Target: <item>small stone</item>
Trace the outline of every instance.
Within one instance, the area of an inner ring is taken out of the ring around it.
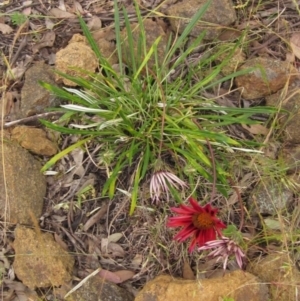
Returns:
[[[100,301],[98,300],[105,301],[134,301],[134,296],[130,293],[124,289],[120,287],[115,284],[105,280],[96,275],[88,279],[82,286],[69,296],[65,299],[68,301]]]
[[[228,58],[229,55],[235,45],[235,44],[230,43],[220,44],[220,48],[225,49],[227,49],[225,51],[218,56],[216,60],[218,63],[222,63],[224,60],[228,60],[226,64],[222,67],[221,71],[222,71],[223,75],[227,76],[237,71],[238,67],[245,62],[246,56],[244,52],[239,48],[235,49],[233,53],[229,59]]]
[[[17,226],[15,230],[15,240],[13,244],[13,247],[15,251],[15,257],[13,265],[16,275],[24,284],[30,288],[56,287],[68,283],[72,278],[72,271],[74,263],[74,258],[63,249],[59,244],[54,241],[53,236],[49,233],[41,233],[39,228],[34,230],[21,226]]]
[[[54,143],[48,139],[45,131],[41,129],[25,126],[18,126],[13,129],[11,133],[12,135],[12,139],[17,141],[22,147],[36,154],[44,156],[52,156],[56,154],[58,149]]]
[[[40,173],[41,165],[30,153],[15,142],[8,139],[4,139],[3,146],[0,151],[0,210],[2,218],[6,218],[6,222],[12,223],[31,224],[33,223],[31,215],[32,215],[37,219],[39,219],[42,213],[43,205],[46,192],[46,182],[45,177]]]
[[[170,276],[164,275],[156,277],[154,280],[148,282],[142,290],[138,294],[135,299],[135,301],[172,301],[176,300],[185,301],[211,301],[222,300],[222,298],[230,298],[234,300],[261,301],[268,300],[268,292],[267,285],[260,282],[258,278],[251,274],[240,270],[236,270],[221,277],[208,279],[194,280],[177,279]]]
[[[283,146],[283,147],[279,152],[278,159],[280,163],[283,163],[283,168],[287,169],[288,174],[289,173],[299,173],[300,171],[300,145],[298,144],[293,144],[291,145],[287,144]]]
[[[109,28],[104,28],[106,29],[100,28],[102,29],[93,32],[93,37],[95,40],[97,44],[101,54],[109,63],[111,65],[117,64],[118,62],[118,57],[116,53],[116,47],[114,42],[116,38],[114,32]]]
[[[275,181],[267,181],[269,182],[260,183],[253,189],[250,197],[248,202],[248,206],[253,209],[257,213],[270,215],[274,215],[278,213],[278,211],[285,210],[289,207],[293,199],[293,192],[279,183]]]
[[[169,35],[165,30],[161,24],[157,22],[150,19],[146,19],[143,23],[145,32],[146,50],[147,54],[159,36],[161,38],[157,46],[157,58],[160,66],[162,64],[165,57],[166,48],[168,43]],[[132,50],[130,46],[128,42],[127,31],[125,27],[121,33],[121,39],[123,40],[122,49],[124,62],[131,66],[132,66],[131,57],[132,59],[132,52],[133,50],[135,60],[138,68],[145,58],[143,45],[139,46],[141,44],[141,40],[139,26],[137,23],[131,23],[130,28],[131,26],[132,33],[133,45],[134,49]],[[153,68],[155,65],[155,57],[153,53],[147,64],[148,64],[149,68]]]
[[[228,26],[236,21],[236,14],[232,0],[213,0],[201,18],[193,28],[191,31],[190,36],[197,37],[205,31],[206,31],[205,40],[213,40],[217,38],[221,33],[224,27]],[[166,13],[170,16],[169,21],[170,21],[172,30],[181,34],[183,32],[193,16],[207,3],[207,0],[191,0],[187,1],[181,1],[171,5],[166,9]]]
[[[263,258],[259,257],[256,261],[252,262],[252,260],[246,269],[258,277],[264,282],[269,284],[270,299],[265,300],[288,301],[286,300],[296,301],[300,299],[297,293],[297,288],[299,287],[300,279],[300,274],[298,270],[295,266],[294,260],[288,254],[279,252],[275,254],[270,254]],[[296,258],[296,262],[298,261]]]
[[[21,116],[17,116],[18,118],[30,116],[40,113],[44,112],[44,109],[51,106],[54,106],[56,101],[56,97],[51,95],[49,91],[42,87],[39,83],[39,81],[43,81],[50,84],[55,85],[54,74],[50,66],[47,65],[41,62],[35,64],[30,68],[26,71],[24,84],[21,91]]]
[[[283,113],[285,112],[280,113],[279,121],[281,125],[285,127],[285,135],[284,139],[286,143],[300,144],[300,137],[299,133],[300,123],[300,91],[298,87],[289,89],[287,93],[281,90],[276,93],[266,97],[266,104],[269,106],[281,107],[283,109],[289,112],[291,114]],[[285,95],[284,99],[282,99],[282,95]]]
[[[276,92],[285,86],[288,81],[291,83],[294,81],[295,77],[291,77],[291,73],[297,73],[289,62],[286,62],[270,58],[260,57],[249,60],[239,68],[239,71],[246,71],[247,69],[254,68],[255,70],[248,72],[244,75],[239,76],[235,78],[235,82],[238,87],[241,88],[243,98],[248,99],[254,99],[264,97]]]
[[[77,77],[81,77],[87,79],[89,78],[88,72],[94,72],[98,65],[98,61],[96,56],[92,49],[86,44],[84,37],[76,33],[72,38],[67,46],[63,49],[59,50],[56,54],[56,70],[69,75]],[[65,85],[72,86],[77,86],[77,84],[72,81],[61,76],[57,74],[56,77],[56,81],[62,81]],[[81,69],[85,71],[81,71]]]

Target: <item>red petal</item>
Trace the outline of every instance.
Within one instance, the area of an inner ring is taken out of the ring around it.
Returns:
[[[196,211],[197,212],[204,212],[204,210],[202,206],[200,206],[196,200],[192,198],[190,198],[189,201],[192,206]]]
[[[178,221],[182,222],[181,221],[185,222],[187,221],[191,223],[192,223],[192,217],[190,216],[185,215],[183,216],[177,216],[171,217],[167,220],[172,221]]]
[[[185,240],[191,236],[196,230],[193,226],[189,226],[187,227],[186,227],[179,232],[174,238],[174,239],[179,241],[181,242]]]
[[[217,208],[213,208],[210,204],[206,204],[204,207],[204,210],[210,214],[211,216],[215,216],[218,212],[219,210]]]
[[[169,218],[167,223],[167,227],[176,227],[185,226],[189,224],[191,224],[191,218],[189,217],[173,217]]]
[[[171,210],[172,211],[179,214],[193,214],[197,212],[197,210],[196,212],[193,208],[185,206],[184,207],[183,209],[183,205],[180,206],[182,207],[176,208],[177,207],[172,207]]]
[[[193,252],[193,251],[195,248],[197,244],[197,238],[195,235],[194,238],[192,240],[188,249],[189,253]]]
[[[213,229],[208,229],[205,234],[206,242],[216,240],[216,231]]]

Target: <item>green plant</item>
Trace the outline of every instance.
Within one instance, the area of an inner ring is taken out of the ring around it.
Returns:
[[[11,21],[13,24],[14,25],[19,26],[26,22],[28,19],[29,18],[25,15],[19,12],[13,12],[11,15]]]
[[[191,66],[184,75],[180,74],[176,79],[170,80],[170,76],[174,70],[180,70],[189,56],[203,39],[204,33],[188,46],[186,42],[189,34],[195,24],[205,12],[210,3],[210,0],[197,12],[181,35],[177,38],[170,37],[163,60],[158,58],[159,37],[149,48],[146,42],[146,35],[143,24],[143,20],[137,5],[136,10],[138,21],[138,28],[132,29],[126,11],[124,10],[126,34],[125,38],[121,31],[119,10],[115,1],[116,46],[119,59],[119,72],[115,71],[102,55],[83,20],[79,17],[83,32],[99,60],[101,71],[97,74],[89,74],[89,79],[58,73],[77,84],[79,89],[61,88],[45,83],[40,83],[47,89],[68,103],[61,108],[67,113],[62,117],[67,125],[62,126],[57,122],[41,121],[48,127],[63,133],[81,135],[83,139],[54,157],[42,169],[49,169],[56,161],[69,151],[89,141],[96,141],[102,145],[99,155],[99,165],[104,166],[107,174],[107,180],[102,190],[102,194],[113,198],[118,187],[118,181],[126,182],[126,193],[131,199],[130,213],[132,214],[136,206],[139,195],[140,183],[145,180],[147,174],[165,170],[182,177],[187,178],[191,187],[195,186],[195,177],[201,176],[211,182],[217,181],[219,190],[226,195],[227,173],[225,161],[211,160],[208,143],[215,147],[216,156],[222,155],[224,151],[238,149],[249,151],[253,143],[237,141],[226,134],[222,126],[238,123],[245,124],[257,123],[250,117],[257,112],[273,112],[270,108],[230,108],[217,105],[214,101],[203,96],[201,92],[247,71],[238,72],[217,80],[221,69],[230,58],[231,53],[218,65],[211,68],[211,64],[220,54],[221,50],[200,59],[198,63]],[[123,48],[126,42],[131,54],[127,74],[122,65],[123,57]],[[138,49],[134,49],[133,30],[139,30]],[[207,76],[202,76],[202,71],[211,69]],[[170,190],[176,194],[175,188]],[[216,173],[210,171],[215,169]]]

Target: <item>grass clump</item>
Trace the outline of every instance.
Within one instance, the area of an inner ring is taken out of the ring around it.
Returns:
[[[157,171],[166,171],[186,180],[192,189],[196,192],[195,178],[200,176],[211,182],[216,181],[219,190],[226,196],[228,164],[223,154],[236,149],[250,151],[251,143],[246,141],[238,141],[225,133],[223,126],[235,124],[252,124],[258,122],[251,119],[252,115],[259,112],[267,112],[267,108],[231,108],[218,105],[211,99],[203,96],[203,91],[209,91],[217,85],[248,71],[238,72],[221,78],[220,72],[235,51],[235,47],[229,52],[227,58],[217,65],[211,64],[225,51],[222,47],[216,52],[204,56],[184,70],[185,63],[204,38],[205,32],[191,43],[187,44],[189,34],[195,24],[202,17],[209,4],[209,0],[206,5],[196,13],[182,34],[178,37],[169,36],[165,45],[164,57],[161,59],[160,36],[149,46],[144,26],[144,21],[136,4],[138,23],[137,29],[132,27],[124,9],[125,29],[120,28],[120,13],[115,2],[116,51],[119,59],[118,67],[112,66],[102,55],[81,17],[80,21],[83,31],[99,60],[100,71],[89,75],[89,80],[64,74],[60,74],[77,84],[79,88],[61,88],[42,82],[43,86],[59,97],[70,102],[61,106],[65,114],[62,118],[64,126],[46,121],[42,121],[47,127],[64,133],[81,135],[82,139],[57,155],[44,166],[43,170],[50,168],[55,162],[69,151],[90,141],[100,144],[98,167],[105,169],[107,179],[102,190],[103,196],[114,197],[117,188],[131,198],[130,214],[133,213],[139,199],[140,183]],[[181,200],[175,186],[169,187],[176,200]],[[212,160],[208,144],[214,147],[217,160]],[[124,54],[128,55],[130,64],[124,65]],[[177,78],[172,78],[173,73],[179,70]],[[216,180],[213,175],[212,169],[216,170]],[[138,39],[133,33],[138,30]],[[126,45],[127,52],[123,51]]]

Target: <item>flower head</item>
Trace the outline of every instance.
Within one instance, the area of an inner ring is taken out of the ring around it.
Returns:
[[[190,197],[189,201],[191,206],[182,205],[182,203],[179,208],[172,207],[171,210],[179,215],[174,217],[170,217],[167,224],[167,227],[183,227],[183,229],[173,238],[181,243],[190,237],[193,238],[189,247],[189,252],[192,252],[197,245],[201,247],[207,242],[212,240],[216,240],[217,234],[222,236],[221,229],[226,228],[226,225],[219,219],[216,216],[218,209],[214,208],[209,204],[207,204],[203,207],[198,204],[197,201]]]
[[[219,240],[209,241],[203,246],[198,249],[199,251],[206,250],[215,249],[207,255],[210,257],[218,257],[218,260],[224,259],[223,265],[223,269],[225,270],[227,265],[228,259],[231,255],[235,256],[236,261],[239,267],[242,268],[242,264],[243,264],[242,260],[245,255],[235,241],[232,240],[226,237],[223,237]]]
[[[169,197],[169,185],[177,189],[181,188],[182,189],[188,186],[187,185],[187,184],[175,175],[173,173],[166,171],[156,171],[152,176],[150,183],[150,195],[153,202],[157,202],[161,199],[161,194],[164,193],[167,195],[167,200]]]

